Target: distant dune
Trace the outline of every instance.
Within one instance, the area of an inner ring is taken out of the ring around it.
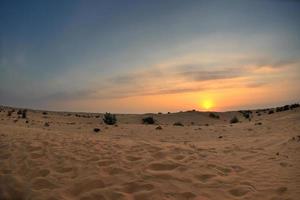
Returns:
[[[168,200],[176,199],[217,200],[226,199],[297,200],[300,196],[300,108],[296,105],[292,106],[248,111],[216,112],[205,112],[191,111],[174,113],[152,114],[116,114],[117,123],[113,125],[108,125],[103,122],[103,114],[90,113],[76,113],[27,110],[1,106],[0,111],[0,199],[32,199],[65,200],[73,199],[88,200],[118,199],[139,200],[149,199]],[[142,124],[145,117],[153,118],[155,124]]]

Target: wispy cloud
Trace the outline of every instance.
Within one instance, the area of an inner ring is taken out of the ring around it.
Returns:
[[[266,74],[265,71],[261,71],[262,68],[266,67],[283,70],[287,67],[292,67],[299,66],[299,61],[294,59],[288,60],[279,60],[275,61],[266,59],[261,60],[253,58],[247,61],[243,60],[234,61],[234,67],[212,67],[209,71],[208,69],[212,66],[217,66],[221,62],[208,63],[207,67],[200,63],[192,63],[169,66],[165,68],[159,67],[153,67],[149,70],[134,72],[126,74],[122,74],[106,79],[105,86],[103,85],[93,91],[93,95],[88,95],[89,97],[96,98],[121,98],[135,96],[151,95],[172,94],[182,93],[197,92],[214,89],[215,90],[238,87],[253,88],[262,87],[275,80],[271,79],[267,79],[268,75],[276,74],[280,74],[282,71],[275,71],[270,74]],[[206,68],[207,70],[202,70],[202,68]]]

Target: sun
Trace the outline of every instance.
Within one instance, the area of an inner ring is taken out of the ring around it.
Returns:
[[[203,100],[201,106],[206,110],[207,110],[211,109],[214,105],[212,100],[206,99],[207,100]]]

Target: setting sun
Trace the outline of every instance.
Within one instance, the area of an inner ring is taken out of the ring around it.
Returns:
[[[213,103],[212,100],[209,100],[207,99],[203,101],[201,106],[203,106],[201,107],[207,110],[212,108],[213,107]]]

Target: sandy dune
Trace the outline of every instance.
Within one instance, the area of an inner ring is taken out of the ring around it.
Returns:
[[[254,113],[251,121],[247,120],[238,112],[219,113],[220,119],[211,119],[206,112],[184,112],[168,114],[151,114],[157,121],[156,125],[141,125],[141,120],[145,115],[117,115],[118,121],[117,126],[104,125],[100,114],[79,113],[49,112],[43,115],[42,111],[28,110],[27,119],[18,118],[17,110],[7,117],[7,113],[11,108],[1,107],[0,118],[0,199],[47,199],[51,200],[78,199],[86,200],[119,199],[134,199],[138,200],[149,199],[185,199],[206,200],[235,199],[260,199],[264,200],[299,199],[300,195],[300,108],[268,115],[267,112]],[[228,123],[235,114],[242,122],[233,124]],[[172,126],[177,121],[182,122],[184,126]],[[93,128],[100,128],[100,132],[94,133]],[[157,130],[158,123],[163,130]],[[46,121],[50,126],[45,126]]]

